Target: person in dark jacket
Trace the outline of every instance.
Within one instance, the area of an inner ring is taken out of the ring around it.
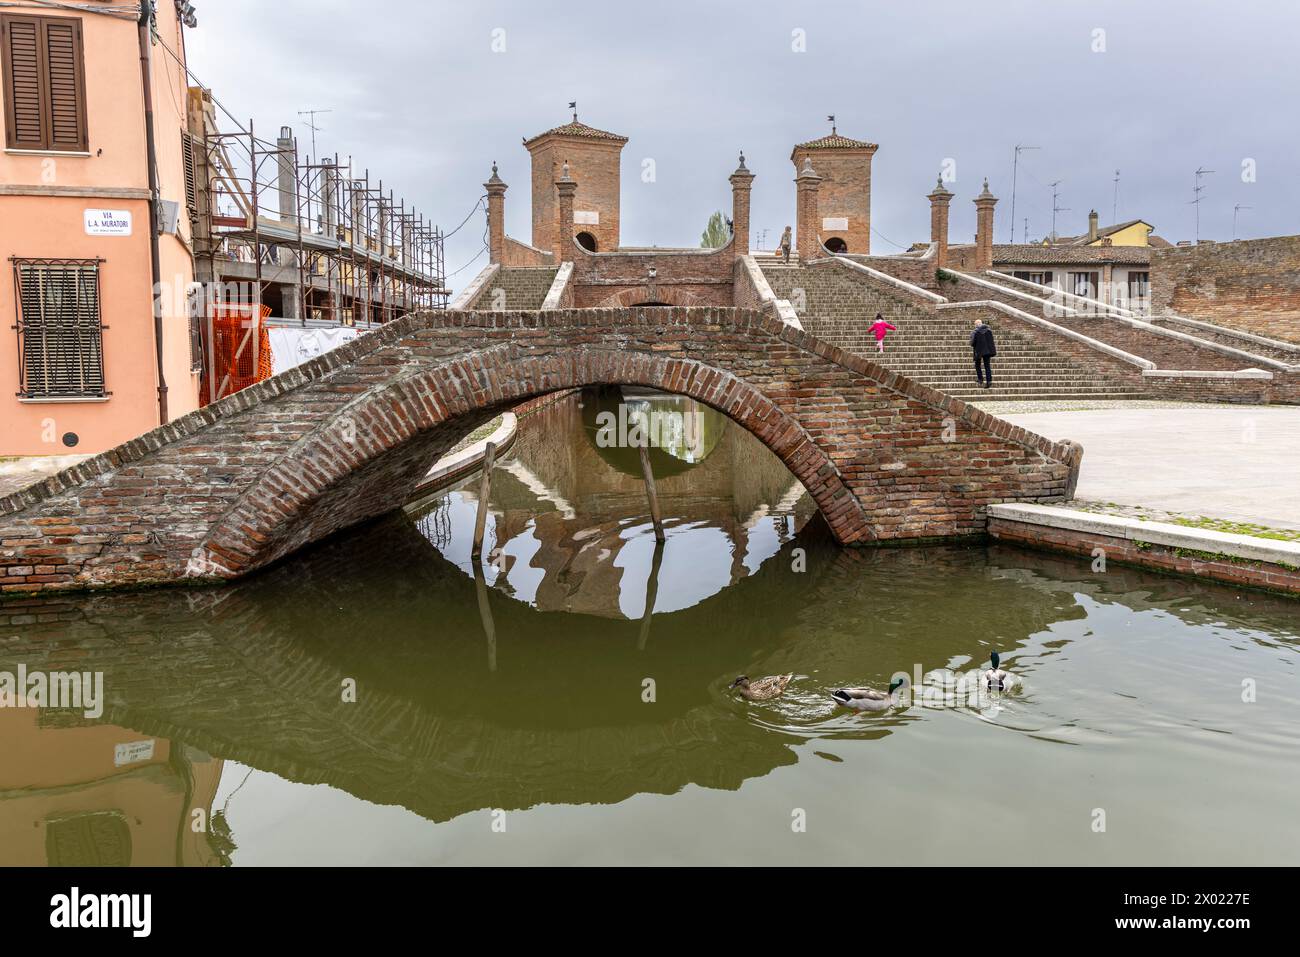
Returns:
[[[975,327],[970,336],[970,342],[973,352],[977,381],[983,388],[990,388],[992,380],[990,361],[992,357],[996,356],[996,347],[992,330],[980,319],[975,319]]]

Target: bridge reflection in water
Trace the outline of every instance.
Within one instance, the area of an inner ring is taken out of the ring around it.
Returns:
[[[847,681],[884,684],[897,668],[963,666],[995,646],[1020,663],[1040,692],[1003,723],[997,759],[1028,774],[1053,774],[1042,749],[1064,744],[1078,763],[1122,729],[1139,740],[1172,720],[1223,730],[1239,719],[1201,703],[1193,715],[1144,686],[1128,711],[1123,698],[1089,709],[1089,694],[1109,681],[1116,647],[1092,634],[1107,623],[1146,614],[1148,626],[1216,635],[1187,667],[1164,659],[1128,663],[1162,681],[1194,681],[1207,660],[1262,663],[1295,646],[1282,603],[1260,598],[1246,611],[1222,590],[1120,569],[1093,577],[1082,564],[1000,548],[841,549],[815,517],[802,528],[787,476],[766,469],[730,428],[695,466],[661,483],[669,532],[651,627],[642,616],[655,554],[639,480],[610,465],[585,432],[577,398],[543,411],[526,427],[492,494],[497,562],[476,580],[461,525],[474,509],[470,491],[460,490],[413,522],[396,515],[323,543],[296,558],[229,587],[61,597],[0,606],[0,668],[103,670],[107,702],[102,719],[63,726],[47,712],[0,710],[0,746],[24,759],[4,762],[0,787],[0,863],[123,861],[123,821],[135,863],[222,864],[241,840],[241,820],[261,838],[301,816],[305,793],[273,809],[232,799],[249,767],[297,784],[328,784],[367,803],[348,807],[348,828],[378,836],[393,820],[374,805],[397,805],[435,823],[486,809],[618,804],[638,795],[677,795],[691,787],[732,791],[786,766],[901,737],[903,751],[873,749],[869,766],[840,770],[852,801],[804,784],[776,798],[780,819],[791,799],[849,827],[873,828],[861,815],[902,787],[917,819],[886,821],[870,840],[915,833],[955,800],[932,782],[981,757],[967,736],[982,725],[910,710],[867,718],[834,713],[821,691]],[[745,706],[725,693],[735,674],[800,674],[790,695],[768,706]],[[1136,807],[1152,803],[1151,789],[1180,778],[1176,758],[1153,769],[1151,782],[1124,780]],[[193,810],[222,811],[229,801],[234,835],[193,833]],[[1268,725],[1235,729],[1237,747],[1276,748],[1287,732]],[[151,758],[119,767],[111,762],[117,744],[154,741]],[[1265,774],[1255,797],[1265,807],[1288,792]],[[1016,808],[1025,827],[1047,827],[1060,816]],[[719,548],[674,552],[674,542],[716,536]],[[981,801],[981,779],[963,781],[961,806]],[[1051,689],[1066,657],[1078,688]],[[902,755],[915,781],[895,780],[884,771]],[[808,848],[844,848],[843,835],[815,839]],[[1203,775],[1212,751],[1183,755]],[[806,572],[794,572],[794,548],[806,550]],[[654,679],[655,702],[642,700],[645,679]],[[347,681],[356,682],[356,703],[342,700]],[[825,777],[816,767],[799,771],[807,782]]]

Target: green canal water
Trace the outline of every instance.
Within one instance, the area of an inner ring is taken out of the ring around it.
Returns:
[[[470,561],[478,478],[229,587],[83,595],[0,605],[0,670],[102,672],[104,710],[0,708],[0,863],[263,864],[677,863],[1010,864],[1294,863],[1300,851],[1294,816],[1300,785],[1300,604],[1231,588],[997,546],[846,550],[835,546],[798,483],[754,438],[683,400],[630,396],[636,406],[685,417],[652,456],[667,529],[667,545],[656,550],[636,454],[602,445],[600,413],[616,408],[610,395],[576,394],[522,419],[518,441],[494,474],[486,565]],[[916,677],[977,668],[994,648],[1025,684],[1018,695],[916,698],[882,715],[838,711],[826,693],[845,684],[884,687],[897,671]],[[736,675],[795,674],[785,697],[753,705],[727,692]]]

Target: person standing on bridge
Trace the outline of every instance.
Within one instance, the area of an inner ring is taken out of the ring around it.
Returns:
[[[788,224],[784,230],[778,245],[779,249],[782,254],[785,263],[789,264],[792,241],[792,232],[791,228]]]
[[[993,331],[980,319],[975,319],[975,327],[970,336],[970,344],[972,348],[977,378],[977,384],[986,389],[991,387],[992,378],[990,360],[997,354]]]
[[[881,313],[877,313],[875,319],[870,328],[876,339],[878,353],[884,353],[884,341],[888,331],[897,331],[896,327],[886,321]]]

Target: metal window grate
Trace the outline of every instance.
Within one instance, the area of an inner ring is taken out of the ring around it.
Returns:
[[[107,396],[104,379],[99,280],[99,260],[13,259],[18,320],[19,374],[19,396],[26,398],[95,398]]]

